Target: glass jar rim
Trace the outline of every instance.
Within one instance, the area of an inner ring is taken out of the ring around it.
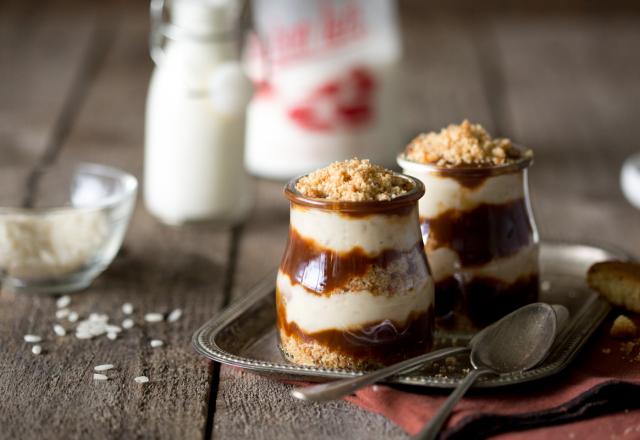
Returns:
[[[415,203],[425,194],[425,188],[423,183],[417,178],[404,174],[393,172],[394,175],[402,178],[413,183],[413,188],[406,193],[390,200],[370,201],[343,201],[310,197],[299,192],[296,187],[297,183],[304,175],[296,177],[289,181],[284,190],[284,194],[290,202],[307,207],[348,213],[372,213],[389,211]]]
[[[43,217],[49,215],[64,215],[72,213],[102,211],[125,203],[129,200],[135,200],[138,190],[138,181],[136,177],[128,172],[111,166],[93,163],[79,163],[73,170],[72,178],[75,179],[81,176],[88,176],[93,179],[102,178],[107,178],[119,184],[119,191],[101,197],[90,205],[84,206],[75,206],[69,202],[51,206],[27,208],[18,206],[0,206],[0,217],[19,215],[25,217]]]
[[[431,163],[418,162],[407,158],[404,151],[398,154],[396,158],[397,163],[405,170],[424,172],[424,171],[436,173],[445,176],[449,175],[452,176],[460,175],[469,176],[491,176],[514,173],[521,171],[529,167],[533,164],[533,155],[526,155],[526,152],[531,150],[519,145],[514,144],[513,147],[520,152],[520,157],[513,162],[498,165],[476,166],[467,166],[453,167],[441,166]]]

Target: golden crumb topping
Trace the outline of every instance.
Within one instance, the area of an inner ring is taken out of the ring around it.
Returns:
[[[464,120],[460,125],[451,124],[438,133],[434,132],[420,134],[405,148],[405,155],[407,159],[417,162],[437,165],[443,167],[478,166],[491,166],[507,164],[515,162],[523,157],[532,157],[532,150],[527,150],[523,153],[518,148],[514,147],[511,141],[505,138],[492,138],[486,130],[479,124],[471,124],[468,120]]]
[[[362,160],[356,158],[340,162],[335,162],[324,168],[315,171],[299,179],[295,188],[302,194],[308,197],[339,201],[388,201],[405,194],[415,187],[414,183],[402,177],[383,167],[373,164],[368,160]]]

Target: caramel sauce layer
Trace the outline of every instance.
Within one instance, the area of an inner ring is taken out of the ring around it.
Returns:
[[[512,283],[489,277],[476,277],[466,283],[460,282],[453,277],[447,278],[435,284],[435,293],[436,315],[438,319],[438,326],[444,328],[458,328],[460,321],[470,320],[471,327],[481,328],[494,322],[509,313],[523,306],[537,301],[539,278],[537,274],[531,274],[517,279]]]
[[[276,291],[277,325],[280,332],[302,342],[315,342],[334,352],[343,354],[358,359],[388,365],[424,353],[431,349],[433,341],[434,312],[432,307],[425,311],[411,313],[404,324],[390,320],[368,323],[345,330],[332,329],[311,333],[307,333],[301,329],[293,322],[288,322],[285,307],[282,302],[280,293]]]
[[[481,204],[470,210],[464,211],[453,209],[448,210],[431,219],[421,218],[421,227],[423,235],[426,239],[426,247],[428,251],[446,247],[456,252],[463,266],[476,266],[485,264],[494,259],[513,255],[524,247],[533,243],[533,230],[524,197],[501,204]]]
[[[329,295],[336,290],[345,288],[355,278],[365,276],[372,268],[379,267],[385,269],[395,262],[401,259],[406,259],[410,267],[409,274],[418,272],[419,268],[410,269],[416,260],[428,268],[421,240],[408,250],[400,251],[392,249],[387,249],[374,256],[369,255],[360,247],[355,247],[347,252],[338,252],[323,247],[313,240],[302,236],[291,226],[286,250],[280,265],[280,270],[290,278],[292,284],[300,284],[309,292],[321,295]]]

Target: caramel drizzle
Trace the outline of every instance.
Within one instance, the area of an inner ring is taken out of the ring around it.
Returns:
[[[527,206],[524,197],[501,204],[481,204],[468,211],[450,209],[433,218],[421,218],[421,229],[425,239],[427,252],[443,247],[447,247],[457,253],[461,263],[464,267],[483,265],[494,259],[513,255],[523,248],[533,244],[534,232]]]
[[[428,267],[423,249],[423,242],[420,241],[407,250],[400,251],[392,249],[386,249],[373,256],[368,255],[362,247],[357,246],[347,252],[337,252],[319,245],[315,240],[301,236],[294,227],[290,227],[288,243],[280,265],[280,270],[290,278],[292,284],[300,284],[309,292],[320,295],[329,294],[338,289],[343,288],[355,278],[363,276],[373,267],[387,268],[390,264],[402,258],[415,259],[416,254],[423,259],[425,267]]]
[[[362,324],[345,330],[331,329],[310,333],[305,332],[294,322],[289,322],[280,292],[276,289],[277,328],[284,334],[301,342],[315,342],[335,352],[366,360],[374,360],[384,364],[388,364],[426,352],[431,348],[433,341],[434,311],[431,305],[426,311],[411,313],[403,324],[390,320]]]

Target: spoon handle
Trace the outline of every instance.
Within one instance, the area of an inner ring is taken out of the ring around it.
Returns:
[[[448,419],[455,406],[470,387],[475,383],[478,378],[485,375],[494,373],[493,370],[482,368],[471,370],[465,378],[450,395],[431,420],[427,424],[413,439],[416,440],[435,440],[444,424]]]
[[[311,401],[322,401],[338,399],[352,393],[361,388],[386,378],[395,374],[404,372],[419,367],[427,362],[464,352],[470,349],[466,347],[451,347],[438,350],[397,363],[371,372],[363,375],[311,386],[294,388],[290,394],[297,399]]]

